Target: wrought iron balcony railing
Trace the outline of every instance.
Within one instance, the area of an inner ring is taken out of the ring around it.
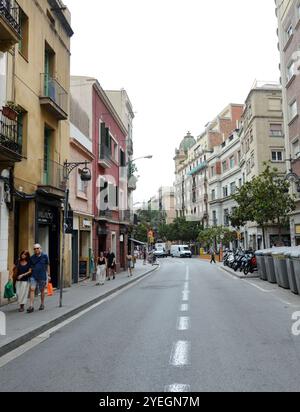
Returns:
[[[40,96],[41,104],[47,106],[50,111],[60,120],[66,120],[68,117],[68,94],[66,90],[61,86],[59,82],[48,74],[41,74],[41,94]]]
[[[65,189],[64,170],[64,166],[58,163],[51,160],[45,158],[45,159],[41,160],[41,171],[42,169],[41,185],[50,187],[64,191]]]
[[[4,116],[1,111],[0,120],[0,148],[1,146],[7,149],[20,155],[21,155],[22,151],[22,145],[20,141],[19,142],[18,124],[17,120],[12,120]]]
[[[20,8],[18,4],[15,0],[0,0],[0,14],[6,21],[15,32],[20,36],[21,31],[20,26]]]

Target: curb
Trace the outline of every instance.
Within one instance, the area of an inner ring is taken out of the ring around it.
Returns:
[[[219,268],[229,273],[233,276],[234,276],[239,279],[245,280],[250,279],[256,279],[261,277],[257,274],[257,275],[252,274],[246,275],[248,276],[237,274],[239,273],[235,272],[229,268],[228,267],[219,265]]]
[[[0,348],[0,358],[12,351],[23,345],[41,334],[54,327],[77,314],[86,309],[103,300],[117,292],[139,281],[155,271],[161,267],[158,266],[148,271],[141,275],[117,287],[94,299],[75,308],[53,320],[21,336],[1,347]]]

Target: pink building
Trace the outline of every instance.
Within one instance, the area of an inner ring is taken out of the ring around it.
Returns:
[[[71,77],[71,90],[74,97],[84,107],[88,114],[92,126],[90,135],[92,142],[92,152],[94,156],[93,167],[93,212],[94,216],[93,235],[93,245],[94,255],[98,256],[101,251],[106,252],[109,248],[115,253],[117,260],[117,269],[126,268],[126,256],[128,249],[128,228],[130,224],[130,215],[127,211],[128,207],[127,202],[127,155],[126,150],[127,130],[108,97],[97,80],[86,77]]]

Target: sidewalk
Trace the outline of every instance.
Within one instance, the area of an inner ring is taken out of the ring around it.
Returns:
[[[134,277],[128,278],[127,272],[123,272],[117,275],[115,280],[107,281],[104,286],[95,286],[95,282],[88,280],[64,290],[63,301],[63,308],[59,308],[59,291],[56,291],[53,297],[46,297],[45,305],[46,307],[45,311],[39,313],[40,298],[36,298],[35,308],[36,310],[33,314],[19,313],[17,303],[12,303],[2,307],[0,309],[6,316],[7,336],[0,336],[0,357],[13,350],[49,329],[109,296],[142,278],[157,269],[157,266],[153,266],[147,263],[145,267],[141,261],[137,261]]]
[[[245,276],[243,272],[238,271],[236,272],[232,269],[228,267],[223,265],[223,263],[219,263],[217,262],[218,267],[222,268],[223,270],[240,279],[244,279],[259,278],[258,272],[250,273],[246,276]]]

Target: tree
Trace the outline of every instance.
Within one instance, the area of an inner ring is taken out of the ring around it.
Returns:
[[[143,224],[138,224],[134,229],[134,238],[139,241],[142,242],[147,243],[147,235],[148,231],[147,226]]]
[[[209,248],[212,247],[212,246],[216,248],[218,244],[224,243],[222,244],[227,245],[228,245],[233,241],[237,239],[237,235],[236,232],[232,231],[228,228],[222,226],[218,226],[216,227],[205,229],[200,231],[198,235],[198,241],[203,245],[201,246]]]
[[[165,240],[174,241],[178,241],[188,243],[197,241],[198,233],[199,235],[199,230],[203,227],[202,223],[195,221],[188,221],[184,218],[176,218],[173,223],[169,225],[165,224],[160,225],[158,232],[160,237]]]
[[[279,236],[281,241],[282,228],[288,224],[288,215],[295,210],[295,201],[289,194],[289,189],[290,185],[288,181],[278,174],[278,170],[270,167],[270,165],[266,165],[264,172],[242,186],[232,198],[238,203],[238,208],[234,211],[230,217],[232,225],[237,228],[244,226],[246,222],[255,222],[261,227],[263,234],[263,241],[264,249],[266,246],[265,231],[267,225],[271,223],[277,225],[279,229]]]

